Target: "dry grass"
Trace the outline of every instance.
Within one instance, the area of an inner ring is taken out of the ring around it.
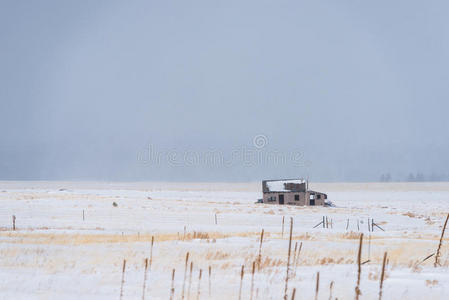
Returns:
[[[438,280],[426,280],[426,286],[432,287],[438,285]]]
[[[402,214],[403,216],[407,216],[411,218],[417,218],[418,216],[414,213],[410,212],[407,212]]]
[[[77,233],[73,234],[69,233],[53,233],[9,231],[0,232],[0,237],[4,237],[11,238],[10,243],[27,244],[40,244],[73,245],[79,245],[101,243],[101,244],[110,243],[124,243],[147,242],[151,242],[151,238],[154,236],[155,240],[159,242],[174,241],[181,241],[183,238],[187,241],[198,239],[205,240],[212,242],[217,239],[221,239],[233,237],[256,237],[261,233],[255,232],[223,233],[215,232],[199,232],[187,233],[185,238],[176,233],[164,234],[111,234],[83,234]]]
[[[22,248],[12,247],[0,249],[0,256],[6,258],[1,266],[13,266],[18,264],[12,258],[33,255],[44,256],[48,254],[47,245],[63,245],[70,246],[67,251],[76,251],[75,246],[81,246],[91,244],[98,244],[102,247],[108,247],[112,244],[125,243],[130,243],[130,250],[134,247],[131,243],[151,243],[152,234],[140,234],[140,239],[137,235],[105,234],[62,234],[15,231],[0,232],[0,237],[9,244],[25,244],[34,246]],[[190,253],[208,261],[213,261],[216,268],[222,270],[236,268],[234,261],[240,257],[250,269],[253,261],[258,259],[260,232],[225,233],[207,232],[193,232],[186,235],[186,242],[204,241],[211,242],[210,246],[197,248],[189,246],[186,250],[191,249]],[[311,234],[307,233],[294,236],[299,241],[303,241],[304,245],[300,257],[293,264],[300,266],[316,266],[353,264],[356,254],[356,244],[355,233],[328,233]],[[419,267],[415,267],[427,254],[435,251],[435,245],[439,239],[437,235],[426,235],[422,234],[413,239],[408,238],[406,241],[390,236],[373,235],[371,258],[370,264],[380,264],[384,250],[388,249],[390,263],[393,268],[401,266],[410,268],[419,273]],[[286,265],[286,250],[271,248],[270,243],[279,239],[279,236],[265,237],[270,235],[265,231],[264,235],[264,251],[260,264],[260,271],[264,273],[270,273],[272,268]],[[211,243],[215,240],[229,238],[236,237],[249,238],[251,242],[243,244],[242,248],[223,249],[219,244]],[[20,263],[24,266],[34,267],[36,266],[58,270],[65,265],[58,266],[58,261],[68,261],[62,257],[56,256],[53,260],[44,265],[41,261],[25,261]],[[170,247],[170,242],[183,242],[177,234],[158,234],[153,237],[157,243],[158,247]],[[148,252],[144,253],[131,251],[122,254],[132,263],[141,263],[148,256]],[[95,264],[101,264],[115,260],[114,256],[91,256]],[[442,249],[441,266],[448,266],[446,244]],[[330,242],[340,243],[343,247],[335,247],[330,250],[325,247]],[[179,254],[174,258],[180,262],[184,262],[185,252]],[[423,263],[423,267],[431,264],[430,260]],[[151,256],[149,268],[151,271]],[[38,247],[45,244],[45,248]],[[363,262],[367,259],[364,255]],[[248,248],[248,244],[253,246]]]
[[[229,253],[224,252],[220,250],[216,250],[218,251],[208,252],[204,257],[208,260],[222,260],[226,259],[231,258],[231,254]]]
[[[358,240],[360,237],[360,233],[354,232],[347,232],[349,233],[344,233],[343,236],[340,237],[344,239],[349,239]]]
[[[262,259],[260,267],[262,269],[276,267],[278,267],[284,264],[285,262],[281,258],[275,259],[277,258],[265,257],[266,258]]]

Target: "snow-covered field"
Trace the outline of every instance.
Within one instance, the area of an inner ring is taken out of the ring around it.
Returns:
[[[290,216],[293,220],[293,235],[288,286],[288,299],[296,288],[296,299],[314,299],[318,271],[319,275],[318,299],[330,299],[332,281],[332,299],[354,299],[357,276],[357,253],[360,233],[364,233],[360,289],[362,293],[360,299],[378,299],[380,275],[384,251],[389,252],[382,299],[449,299],[449,231],[443,241],[439,267],[434,267],[434,256],[421,263],[424,258],[436,252],[445,218],[449,210],[449,183],[311,184],[311,189],[325,192],[336,207],[295,207],[254,204],[261,195],[261,183],[105,183],[61,182],[0,182],[0,299],[120,299],[123,260],[127,259],[121,299],[142,299],[145,258],[150,258],[152,236],[154,241],[151,266],[147,272],[145,299],[170,299],[173,269],[175,269],[173,299],[181,299],[184,286],[184,299],[238,299],[242,264],[245,270],[242,285],[241,299],[282,299],[284,295],[289,239]],[[254,279],[251,274],[253,262],[257,262],[262,228],[265,233],[261,250],[261,263],[256,263]],[[192,279],[188,269],[184,283],[186,252],[193,265]],[[330,221],[329,228],[315,227],[324,216]],[[369,218],[386,231],[375,227],[373,232],[367,231]],[[16,215],[16,231],[12,230],[12,215]],[[302,246],[300,254],[293,248]],[[203,276],[199,282],[199,269]]]

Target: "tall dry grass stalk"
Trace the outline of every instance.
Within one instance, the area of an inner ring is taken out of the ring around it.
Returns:
[[[299,259],[300,254],[302,247],[302,242],[300,242],[299,248],[297,254],[297,256],[295,260],[294,271],[294,276],[296,276],[297,267]]]
[[[334,281],[331,281],[330,284],[329,291],[330,289],[329,294],[329,300],[332,300],[332,296],[333,292]]]
[[[296,263],[296,255],[298,244],[299,243],[295,242],[295,245],[293,253],[293,261],[292,263],[293,269]]]
[[[174,294],[175,290],[174,286],[175,270],[174,268],[172,271],[171,285],[170,294],[170,300],[173,300],[174,298]]]
[[[293,218],[290,218],[290,229],[289,240],[288,255],[286,273],[285,283],[284,294],[284,300],[287,300],[288,285],[289,277],[290,262],[291,250],[292,237],[293,225]]]
[[[264,229],[262,229],[260,237],[259,251],[257,260],[258,270],[260,271],[262,257],[261,250],[262,252],[262,248],[264,233]]]
[[[184,299],[185,291],[185,285],[187,274],[188,263],[189,257],[189,252],[186,253],[185,264],[185,268],[183,280],[182,291],[181,295],[181,299]]]
[[[294,300],[295,299],[296,289],[297,288],[293,288],[292,293],[292,295],[291,300]]]
[[[282,229],[281,238],[283,238],[284,232],[284,226],[285,216],[283,216],[282,219]]]
[[[192,282],[193,266],[193,262],[190,263],[189,279],[187,295],[187,299],[189,300],[190,299],[190,295]]]
[[[209,300],[211,297],[211,269],[212,271],[211,266],[209,266],[208,269],[208,288]]]
[[[14,215],[13,214],[12,219],[13,231],[17,230],[16,229],[16,216]]]
[[[369,235],[368,251],[368,261],[370,261],[370,257],[371,245],[371,232]]]
[[[449,216],[449,214],[448,214],[443,227],[441,235],[439,242],[439,243],[435,257],[434,267],[438,267],[436,266],[440,265],[439,259],[440,257],[440,251],[442,244],[443,239],[446,227],[448,222]]]
[[[255,261],[253,261],[252,266],[252,270],[251,283],[250,296],[250,300],[254,299],[253,298],[254,284],[255,268]]]
[[[196,299],[198,300],[200,299],[201,287],[202,270],[203,269],[200,269],[199,272],[198,282],[197,289],[197,295]]]
[[[124,259],[123,262],[122,270],[122,274],[120,290],[120,300],[123,298],[123,288],[125,280],[125,275],[126,263],[126,259]]]
[[[244,265],[242,265],[240,275],[240,282],[239,291],[239,295],[238,299],[241,300],[242,289],[243,285],[244,271]]]
[[[149,263],[150,271],[151,271],[152,264],[153,258],[153,252],[154,240],[154,236],[152,236],[151,240],[150,255],[150,265]]]
[[[384,277],[385,275],[385,269],[387,257],[387,252],[385,252],[383,257],[383,261],[381,275],[380,279],[379,296],[379,300],[383,299],[382,298],[383,286]]]
[[[148,262],[148,258],[145,258],[144,265],[144,278],[143,283],[142,296],[142,300],[145,300],[145,296],[146,284],[147,278]]]
[[[315,294],[315,298],[313,299],[317,300],[318,299],[319,287],[319,282],[320,274],[321,273],[317,272],[316,279]]]
[[[357,258],[358,269],[357,276],[357,282],[355,290],[355,299],[358,300],[361,294],[360,287],[361,269],[361,257],[362,249],[363,237],[363,233],[361,233],[359,243],[358,253]]]

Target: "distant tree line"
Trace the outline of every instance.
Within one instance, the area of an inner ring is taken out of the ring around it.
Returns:
[[[425,174],[421,172],[414,173],[410,172],[406,177],[402,179],[394,180],[393,179],[390,173],[382,173],[379,179],[380,182],[403,181],[408,182],[430,182],[445,181],[449,181],[449,174],[442,174],[432,173],[429,175],[425,175]]]
[[[389,173],[385,173],[387,174],[382,174],[380,177],[380,182],[388,182],[392,181],[391,176]]]

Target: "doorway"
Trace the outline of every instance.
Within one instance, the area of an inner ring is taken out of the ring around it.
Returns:
[[[282,194],[280,195],[279,196],[279,204],[284,204],[284,195]]]

